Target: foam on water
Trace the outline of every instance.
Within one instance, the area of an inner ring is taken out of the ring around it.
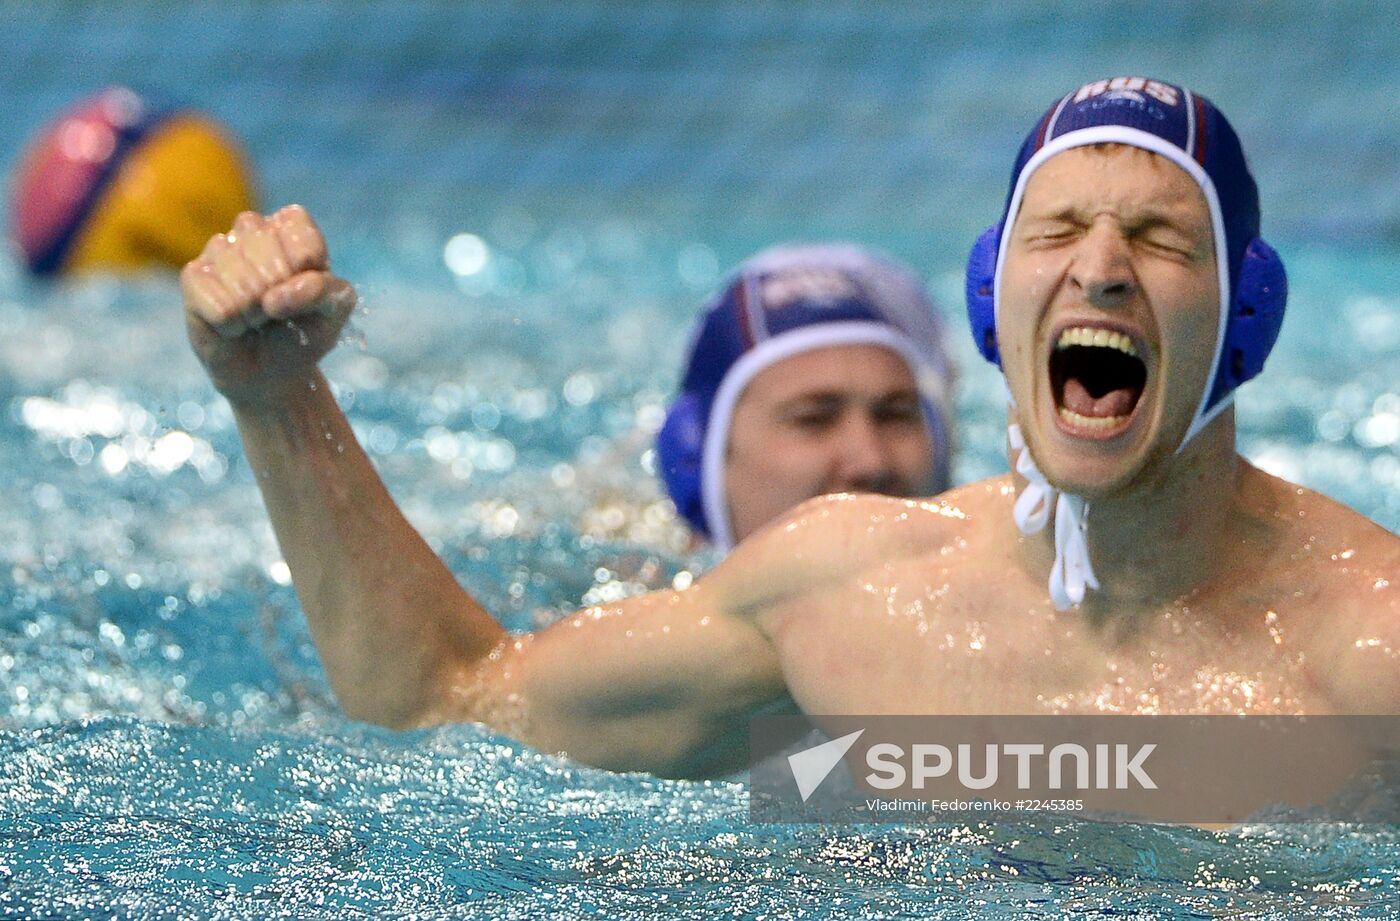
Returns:
[[[0,834],[0,911],[31,916],[251,917],[360,916],[532,918],[549,915],[728,917],[860,918],[902,916],[966,918],[1084,915],[1312,917],[1334,910],[1347,917],[1386,917],[1393,905],[1397,839],[1393,831],[1317,826],[1281,833],[1271,825],[1227,834],[1044,818],[1018,823],[892,827],[751,826],[743,787],[727,783],[681,783],[591,770],[539,755],[471,726],[400,735],[312,722],[253,732],[107,718],[0,736],[7,767],[0,794],[11,819]]]

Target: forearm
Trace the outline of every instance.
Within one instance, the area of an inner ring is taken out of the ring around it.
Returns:
[[[355,438],[325,379],[316,371],[314,379],[287,399],[263,407],[234,406],[245,448],[328,676],[343,709],[354,718],[395,726],[415,725],[439,711],[455,674],[489,652],[504,637],[501,627],[459,586],[447,568],[402,515]]]

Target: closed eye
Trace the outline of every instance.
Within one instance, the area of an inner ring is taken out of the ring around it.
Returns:
[[[838,412],[824,412],[807,412],[795,414],[787,419],[788,423],[797,428],[808,430],[819,430],[828,428],[836,424],[840,416]]]
[[[1046,245],[1055,245],[1069,241],[1077,237],[1082,230],[1082,226],[1071,221],[1060,219],[1029,221],[1023,231],[1024,239],[1033,246],[1037,244]]]
[[[1181,235],[1166,230],[1153,230],[1138,236],[1138,242],[1151,251],[1182,260],[1194,260],[1199,257],[1201,248],[1194,242]]]
[[[800,430],[811,432],[819,432],[835,426],[839,421],[845,407],[845,401],[839,397],[815,397],[801,400],[781,408],[777,418],[780,423]]]
[[[886,424],[921,424],[923,420],[920,402],[916,395],[900,395],[900,396],[879,401],[871,408],[872,416],[877,423]]]

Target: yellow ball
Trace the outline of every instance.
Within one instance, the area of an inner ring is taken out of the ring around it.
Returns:
[[[228,230],[239,212],[255,209],[254,195],[244,165],[232,143],[211,123],[195,115],[175,115],[154,130],[123,164],[76,237],[65,268],[72,271],[92,269],[136,270],[152,265],[179,267],[197,256],[211,235]]]
[[[197,256],[210,236],[228,229],[239,212],[256,209],[256,198],[246,161],[236,143],[210,119],[188,110],[155,110],[128,89],[110,88],[64,114],[33,143],[20,171],[14,211],[17,236],[32,269],[39,274],[100,270],[126,272],[162,266],[177,268]]]

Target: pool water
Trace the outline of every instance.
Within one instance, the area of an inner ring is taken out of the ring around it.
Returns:
[[[0,154],[11,163],[25,134],[77,95],[116,79],[176,95],[215,113],[248,142],[269,205],[302,200],[321,218],[338,268],[360,286],[365,308],[326,369],[356,429],[405,511],[466,585],[511,629],[531,629],[574,607],[669,584],[714,562],[694,552],[651,477],[650,437],[659,423],[691,316],[726,266],[776,239],[849,237],[882,247],[918,266],[945,310],[960,364],[961,482],[1004,471],[1001,385],[973,353],[960,312],[960,262],[976,233],[997,214],[1014,145],[1051,97],[1084,80],[1130,70],[1187,82],[1218,101],[1244,137],[1264,194],[1266,232],[1289,262],[1293,290],[1285,332],[1262,380],[1239,394],[1241,447],[1257,464],[1342,500],[1393,531],[1400,526],[1400,187],[1393,179],[1400,140],[1400,30],[1372,5],[1052,3],[926,9],[924,4],[657,3],[639,6],[587,3],[230,4],[219,13],[175,3],[4,7]],[[6,256],[0,273],[0,917],[810,917],[1400,917],[1400,835],[1394,825],[1245,825],[1229,833],[1048,818],[1015,824],[845,827],[751,825],[744,786],[609,774],[531,751],[473,725],[397,734],[350,722],[336,711],[229,417],[185,346],[173,279],[36,285]]]

